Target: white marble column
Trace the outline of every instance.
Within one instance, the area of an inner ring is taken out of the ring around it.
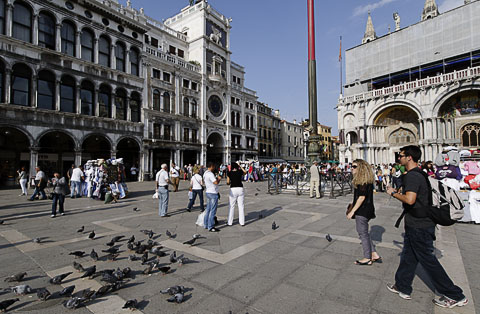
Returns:
[[[35,74],[33,77],[32,75],[30,90],[30,103],[31,107],[37,107],[37,77]]]
[[[12,30],[13,12],[13,6],[11,3],[7,3],[9,4],[6,4],[5,21],[5,33],[7,37],[12,37]]]
[[[98,42],[98,38],[94,38],[93,42],[94,56],[94,63],[97,64],[99,63],[99,56],[98,45],[99,47]]]
[[[130,56],[130,46],[126,46],[125,53],[125,66],[124,70],[126,74],[127,73],[131,74]]]
[[[58,23],[60,24],[56,24],[56,31],[55,35],[56,39],[56,43],[55,48],[57,52],[61,52],[61,32],[62,24]]]
[[[83,57],[81,55],[81,36],[82,32],[80,31],[76,31],[75,34],[75,57],[79,58]]]
[[[33,14],[33,27],[32,42],[34,45],[38,45],[38,18],[39,18],[38,14]]]
[[[110,56],[110,68],[112,69],[116,69],[116,45],[112,44],[110,48],[111,49]]]
[[[75,87],[75,111],[77,114],[81,114],[81,85],[79,84],[78,83]]]
[[[55,110],[57,111],[61,111],[61,93],[60,95],[61,80],[56,80],[55,83],[55,93],[54,91],[55,99]]]
[[[34,177],[36,174],[35,167],[37,166],[38,162],[38,156],[39,148],[37,147],[30,147],[30,167],[29,171],[30,173],[30,177]]]
[[[4,84],[5,88],[4,93],[4,99],[7,104],[11,102],[10,100],[11,96],[11,80],[12,70],[10,69],[6,69],[5,72],[5,80]]]
[[[77,165],[81,165],[82,163],[82,150],[79,148],[74,151],[74,164]]]

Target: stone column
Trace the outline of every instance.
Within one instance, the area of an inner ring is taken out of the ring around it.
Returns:
[[[6,69],[5,72],[5,80],[4,84],[5,88],[4,93],[4,99],[7,104],[11,102],[10,100],[11,96],[11,78],[12,70],[10,69]]]
[[[111,44],[110,61],[110,68],[112,69],[116,69],[116,55],[115,53],[116,49],[116,45]]]
[[[127,100],[125,105],[126,107],[126,121],[131,121],[131,112],[130,103],[131,99],[127,96]],[[139,106],[141,106],[140,102],[138,105]]]
[[[38,153],[40,149],[41,148],[32,146],[31,148],[30,146],[30,170],[29,168],[30,177],[35,176],[36,174],[35,168],[38,164]]]
[[[424,140],[425,138],[424,125],[424,121],[422,120],[420,120],[420,126],[419,124],[420,130],[420,140]]]
[[[137,181],[144,181],[145,179],[145,175],[148,171],[149,170],[145,169],[145,166],[148,165],[148,153],[146,153],[143,149],[139,154],[139,161],[138,168],[139,170],[138,177]]]
[[[80,31],[76,31],[75,34],[75,39],[76,37],[75,44],[75,55],[77,58],[81,58],[81,38],[82,32]]]
[[[153,150],[151,149],[149,149],[149,160],[148,169],[150,174],[152,175],[153,179],[155,179],[155,175],[157,174],[153,173]]]
[[[33,77],[32,75],[30,90],[30,103],[31,107],[37,107],[37,96],[36,98],[37,92],[37,77],[35,74]]]
[[[113,91],[116,89],[112,87],[112,92],[110,96],[111,100],[111,105],[110,103],[111,109],[111,118],[116,119],[116,104],[115,93]],[[125,105],[126,107],[126,104]]]
[[[13,12],[13,6],[11,3],[7,3],[6,5],[5,20],[5,33],[7,37],[12,37],[12,30]]]
[[[77,84],[75,88],[75,111],[77,114],[81,114],[81,85],[79,84]]]
[[[94,56],[94,60],[93,60],[95,64],[98,64],[99,63],[99,59],[98,44],[98,38],[94,38],[93,42]]]
[[[38,18],[39,18],[38,14],[33,14],[33,27],[32,42],[34,45],[38,45]]]
[[[99,104],[98,99],[99,89],[97,89],[95,88],[93,100],[94,110],[94,116],[99,116]]]
[[[56,43],[55,48],[57,52],[61,52],[61,32],[62,24],[58,23],[60,24],[56,24],[56,31],[55,35],[56,39]]]
[[[74,150],[74,164],[77,165],[81,165],[82,163],[82,149],[80,148],[78,148]]]
[[[112,149],[111,151],[111,155],[110,158],[116,158],[117,150],[116,149]]]
[[[61,80],[56,80],[55,83],[55,110],[57,111],[61,111],[61,93],[60,89],[61,85]]]
[[[456,137],[456,130],[455,119],[450,120],[452,121],[452,139],[455,139]]]
[[[126,46],[125,53],[125,73],[131,73],[130,56],[130,46]]]

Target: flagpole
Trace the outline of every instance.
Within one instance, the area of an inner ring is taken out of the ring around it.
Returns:
[[[340,51],[339,55],[340,69],[340,96],[343,96],[343,66],[342,49],[342,36],[340,36]]]

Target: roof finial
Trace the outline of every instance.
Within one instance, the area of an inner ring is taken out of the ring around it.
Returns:
[[[422,21],[424,21],[428,19],[433,18],[439,15],[439,12],[438,7],[435,1],[436,0],[426,0],[422,14]]]
[[[377,37],[374,28],[371,16],[371,13],[369,9],[368,13],[368,17],[367,21],[366,30],[364,36],[362,40],[362,44],[375,40]]]

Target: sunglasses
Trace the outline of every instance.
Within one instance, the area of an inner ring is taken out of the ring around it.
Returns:
[[[357,165],[353,165],[352,168],[355,169],[359,167]]]

